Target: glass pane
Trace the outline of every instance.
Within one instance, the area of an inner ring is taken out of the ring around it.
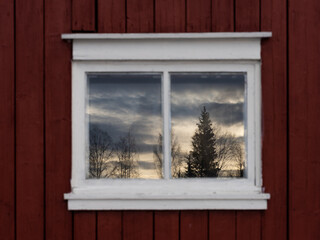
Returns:
[[[87,178],[137,178],[150,179],[159,178],[163,175],[161,166],[157,165],[154,159],[154,151],[162,131],[161,98],[161,74],[136,74],[108,73],[103,74],[88,74],[88,102],[87,113],[89,117],[89,136],[88,163]]]
[[[171,75],[171,111],[172,121],[171,154],[171,170],[173,178],[208,177],[242,177],[245,169],[245,143],[244,118],[245,96],[245,73],[175,73]]]

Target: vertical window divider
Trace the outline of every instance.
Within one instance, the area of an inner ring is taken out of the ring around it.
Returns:
[[[162,90],[163,102],[162,106],[163,116],[163,165],[163,175],[166,180],[170,179],[171,175],[171,123],[170,118],[171,120],[170,114],[171,116],[170,103],[170,77],[168,72],[164,70],[163,75],[162,83],[163,85]]]

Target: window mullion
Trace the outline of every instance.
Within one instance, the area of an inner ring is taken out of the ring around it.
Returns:
[[[169,73],[164,71],[163,76],[163,124],[164,128],[163,133],[163,173],[164,179],[170,179],[171,173],[170,168],[171,170],[171,142],[170,138],[171,132],[170,109],[170,80]]]

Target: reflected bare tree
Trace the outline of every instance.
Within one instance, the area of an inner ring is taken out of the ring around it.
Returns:
[[[245,165],[244,156],[244,148],[242,144],[238,141],[234,144],[233,149],[233,158],[236,168],[238,172],[238,177],[243,177],[244,175],[244,169]]]
[[[171,174],[173,178],[178,178],[182,176],[182,167],[184,160],[183,154],[181,152],[181,148],[178,142],[178,140],[173,131],[172,130],[171,137]],[[154,161],[156,166],[157,172],[160,178],[163,178],[163,139],[162,134],[159,134],[158,141],[157,145],[154,146],[153,151],[154,157]]]
[[[138,150],[136,144],[135,138],[132,133],[132,132],[131,128],[126,135],[122,137],[120,137],[118,142],[115,145],[116,153],[118,160],[118,162],[117,177],[122,178],[135,178],[139,176],[138,165],[137,161],[138,159]]]
[[[111,160],[114,152],[112,140],[108,133],[95,126],[90,129],[90,135],[89,139],[90,143],[89,150],[89,178],[103,178],[112,176],[116,170],[116,168]]]

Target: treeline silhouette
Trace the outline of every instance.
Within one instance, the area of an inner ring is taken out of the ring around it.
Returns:
[[[188,152],[182,152],[179,142],[173,131],[171,133],[171,176],[174,178],[203,178],[226,177],[243,177],[243,173],[245,166],[243,144],[232,134],[222,130],[221,127],[212,124],[209,114],[204,106],[201,111],[195,132],[191,139],[191,150]],[[123,136],[119,137],[118,141],[113,143],[112,139],[107,132],[102,130],[96,126],[90,127],[89,162],[89,178],[135,178],[139,177],[139,169],[138,160],[139,152],[136,144],[136,140],[131,129]],[[153,159],[158,177],[163,178],[163,139],[162,134],[159,134],[157,143],[153,148]]]

